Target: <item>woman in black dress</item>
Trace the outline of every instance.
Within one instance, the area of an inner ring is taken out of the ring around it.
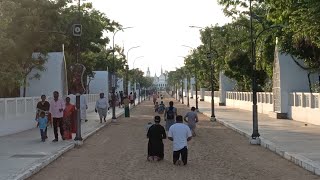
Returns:
[[[158,161],[163,160],[164,156],[164,148],[163,139],[166,139],[167,136],[166,135],[165,128],[161,125],[160,124],[161,119],[160,116],[155,116],[155,119],[154,117],[155,124],[150,127],[148,131],[147,136],[149,138],[148,147],[148,159],[149,161],[153,160]]]

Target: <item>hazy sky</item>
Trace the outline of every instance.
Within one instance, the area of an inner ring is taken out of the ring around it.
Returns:
[[[115,43],[125,47],[125,53],[127,53],[128,49],[135,46],[142,46],[129,52],[129,67],[132,68],[134,59],[140,56],[144,56],[144,58],[137,59],[134,67],[139,68],[145,72],[150,67],[152,77],[156,72],[159,76],[162,65],[164,70],[172,70],[183,65],[183,58],[177,56],[186,56],[191,49],[181,46],[186,45],[196,48],[200,43],[199,29],[189,28],[190,25],[200,26],[203,27],[217,24],[224,24],[229,21],[223,14],[221,6],[217,5],[216,0],[92,0],[94,7],[105,13],[109,18],[118,22],[125,27],[135,27],[122,32],[118,32],[115,38]]]

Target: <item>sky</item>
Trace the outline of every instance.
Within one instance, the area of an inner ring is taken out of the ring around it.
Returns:
[[[203,27],[217,24],[222,25],[230,21],[222,12],[222,7],[217,4],[216,0],[90,0],[95,8],[105,13],[109,19],[119,22],[124,27],[134,27],[123,31],[118,32],[115,37],[115,43],[124,48],[126,54],[131,47],[140,46],[139,48],[132,49],[129,53],[129,68],[138,68],[145,72],[149,66],[152,77],[155,73],[159,76],[161,71],[161,67],[165,70],[170,71],[182,66],[184,61],[181,56],[187,56],[191,49],[181,45],[185,45],[195,48],[201,44],[200,38],[199,29],[188,27],[192,25]],[[112,33],[108,35],[112,41]],[[137,57],[144,56],[141,58]]]

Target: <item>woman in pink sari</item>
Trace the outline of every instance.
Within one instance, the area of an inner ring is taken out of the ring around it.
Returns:
[[[70,103],[70,99],[68,96],[66,99],[66,103],[63,117],[63,121],[64,125],[63,124],[64,130],[64,137],[66,140],[71,139],[72,139],[72,133],[75,133],[76,131],[76,112],[75,105],[74,105]]]

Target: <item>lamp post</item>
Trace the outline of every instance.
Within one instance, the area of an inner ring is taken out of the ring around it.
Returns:
[[[211,33],[208,29],[209,45],[209,54],[208,52],[207,57],[210,62],[210,66],[211,70],[210,69],[210,74],[211,82],[210,80],[211,88],[211,120],[214,121],[216,120],[215,116],[214,103],[214,82],[213,78],[214,64],[212,62],[212,52],[211,37],[212,39],[211,34]],[[194,26],[188,26],[191,28],[197,28],[201,30],[205,28],[202,27]]]
[[[111,71],[112,77],[111,75],[112,79],[112,118],[113,120],[111,121],[115,121],[116,117],[115,110],[115,103],[116,99],[115,94],[116,83],[115,80],[116,82],[115,75],[115,48],[114,50],[115,42],[115,36],[120,30],[124,31],[125,29],[134,28],[132,27],[124,27],[126,28],[118,29],[118,30],[114,32],[113,37],[113,52],[112,67]]]
[[[143,58],[144,58],[144,56],[140,56],[136,58],[135,58],[133,62],[133,70],[135,65],[136,60]]]
[[[182,100],[182,104],[184,104],[184,100],[183,91],[184,83],[184,79],[182,77],[181,82],[181,87],[182,85],[181,89],[182,91],[180,92],[182,92],[181,96]]]
[[[187,79],[187,106],[190,107],[190,102],[189,104],[190,99],[189,91],[189,87],[190,79],[189,74],[188,72]],[[193,48],[190,46],[186,45],[182,45],[180,46],[185,47],[191,49],[192,52]],[[192,97],[190,98],[192,99],[194,98]],[[190,72],[189,69],[188,71]]]
[[[128,77],[129,79],[128,75],[129,71],[129,67],[127,63],[125,66],[126,70],[126,81],[125,85],[126,83],[125,87],[126,85],[125,90],[125,95],[128,96]]]
[[[189,89],[189,84],[190,82],[189,71],[190,73],[189,69],[187,69],[188,71],[186,75],[187,77],[187,107],[191,107],[190,106],[189,100],[190,102],[189,98],[190,100]]]
[[[252,0],[249,1],[250,17],[250,32],[251,48],[252,71],[252,81],[253,103],[252,107],[253,125],[253,132],[251,137],[250,144],[260,144],[260,139],[259,137],[260,135],[258,131],[258,122],[257,103],[257,99],[256,78],[255,73],[256,69],[255,52],[253,32],[253,26],[252,7]]]
[[[127,57],[126,55],[127,59],[127,66],[129,63],[129,52],[133,49],[141,47],[139,46],[135,46],[130,48],[129,49],[127,52]],[[126,83],[125,81],[126,87],[126,93],[124,94],[128,95],[129,94],[128,89],[128,78],[126,78]],[[125,72],[128,74],[128,71]],[[127,74],[126,76],[128,76]]]
[[[257,103],[257,91],[256,72],[256,57],[255,50],[258,38],[265,32],[271,29],[277,28],[281,28],[284,26],[278,25],[274,25],[267,28],[265,28],[260,32],[258,34],[254,40],[253,34],[254,30],[253,23],[253,19],[255,15],[253,14],[252,9],[252,0],[249,1],[250,15],[250,31],[251,49],[252,69],[252,97],[253,103],[252,107],[253,127],[253,131],[251,137],[250,144],[254,144],[259,145],[261,142],[259,137],[260,135],[258,129],[258,115],[257,108],[258,110]]]
[[[133,62],[133,70],[135,65],[136,60],[144,57],[145,56],[140,56],[136,58],[135,58]],[[138,104],[140,104],[140,91],[141,93],[140,89],[140,85],[139,83],[139,87],[138,100]],[[136,79],[134,76],[134,91],[136,91]]]
[[[76,79],[81,78],[80,83],[83,86],[82,76],[85,70],[85,69],[84,65],[80,64],[77,63],[79,63],[80,55],[80,50],[81,34],[82,30],[81,19],[81,0],[78,0],[78,20],[79,24],[75,24],[73,28],[73,35],[76,36],[77,36],[77,44],[76,59],[76,63],[72,68],[72,66],[70,67],[76,71],[73,72],[77,75],[74,76],[80,76],[81,73],[81,77],[76,77],[78,78]],[[80,101],[81,91],[79,88],[75,88],[76,98],[77,119],[77,127],[76,136],[74,140],[81,144],[82,140],[81,129],[81,118]],[[80,72],[81,70],[79,69],[82,69],[82,72]],[[79,30],[80,27],[80,32]]]

